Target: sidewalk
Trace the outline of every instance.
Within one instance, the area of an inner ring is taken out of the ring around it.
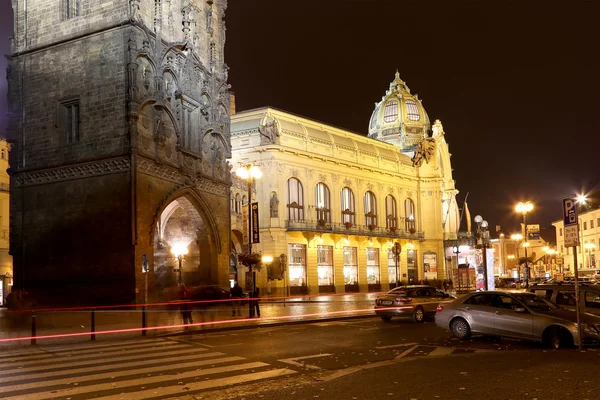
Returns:
[[[153,337],[192,331],[208,332],[254,326],[287,324],[323,320],[350,318],[361,316],[374,316],[373,307],[377,293],[360,294],[304,296],[292,298],[262,298],[260,302],[261,318],[248,319],[249,305],[241,306],[242,317],[232,317],[232,307],[227,303],[216,303],[207,307],[205,304],[195,304],[192,313],[194,325],[183,326],[182,317],[178,303],[155,306],[149,305],[146,312],[147,337]],[[100,341],[129,339],[142,336],[142,321],[143,313],[141,307],[120,310],[110,309],[96,310],[92,313],[91,309],[25,312],[17,312],[0,309],[0,348],[12,348],[31,345],[32,327],[35,324],[36,345],[89,341],[93,323],[96,334],[95,339]],[[64,337],[44,338],[38,337],[49,335],[73,335]],[[101,333],[103,331],[120,331],[129,330],[125,332]],[[24,340],[6,341],[6,339],[28,338]]]

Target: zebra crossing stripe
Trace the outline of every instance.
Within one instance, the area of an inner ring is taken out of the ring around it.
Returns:
[[[208,353],[179,356],[175,359],[161,360],[163,359],[153,359],[145,361],[140,361],[138,360],[130,362],[105,365],[105,366],[81,368],[39,373],[35,374],[24,374],[21,376],[13,376],[1,379],[0,380],[0,384],[5,383],[18,384],[18,382],[57,377],[61,377],[65,375],[82,374],[84,373],[113,371],[117,368],[134,368],[154,365],[158,362],[162,362],[165,363],[162,368],[166,368],[169,365],[183,361],[203,359],[204,358],[216,357],[225,355],[224,353],[216,352]],[[78,379],[78,377],[74,377],[71,379]]]
[[[237,384],[265,379],[281,377],[298,373],[289,369],[275,369],[266,371],[240,375],[200,382],[193,382],[185,385],[171,386],[162,388],[152,389],[130,393],[94,398],[96,400],[141,400],[155,398],[163,398],[166,396],[171,396],[184,395],[194,391],[198,391]]]
[[[4,359],[0,359],[0,363],[17,362],[32,360],[44,360],[49,358],[64,357],[69,357],[75,355],[94,353],[99,353],[106,354],[125,351],[124,349],[115,348],[114,346],[104,346],[100,349],[96,348],[68,351],[54,352],[56,351],[48,350],[38,351],[38,353],[25,356],[18,356]],[[168,347],[172,348],[177,345],[181,346],[182,345],[175,342],[165,342],[161,343],[132,344],[126,347],[127,350],[132,349],[136,350],[140,349],[149,348],[149,349],[163,347]]]
[[[131,339],[129,340],[112,342],[110,343],[103,342],[93,343],[89,342],[83,345],[75,346],[67,344],[56,346],[46,346],[39,348],[31,347],[24,351],[10,350],[5,351],[0,356],[0,362],[4,362],[6,357],[10,358],[33,355],[42,352],[52,352],[50,353],[66,352],[89,349],[112,348],[137,345],[152,344],[161,344],[174,343],[170,340],[160,339],[146,339],[142,340],[136,339]]]
[[[27,368],[19,368],[19,365],[13,366],[12,370],[0,374],[0,378],[7,375],[12,376],[16,372],[40,372],[47,371],[54,368],[69,367],[94,366],[100,362],[104,363],[109,362],[113,363],[123,361],[135,361],[144,358],[150,357],[152,354],[148,352],[139,353],[139,352],[123,354],[123,356],[117,357],[108,357],[101,360],[95,359],[87,359],[84,361],[78,361],[71,363],[68,358],[56,361],[55,363],[49,366],[47,365],[42,366],[38,365]],[[161,352],[155,355],[157,359],[166,357],[167,356],[175,356],[188,354],[192,351],[196,352],[207,351],[206,349],[192,348],[188,347],[181,350]]]
[[[10,392],[4,399],[11,400],[39,400],[51,397],[72,396],[86,394],[91,394],[102,391],[111,390],[134,392],[139,389],[140,385],[147,385],[161,383],[166,384],[166,386],[176,386],[179,391],[183,386],[179,384],[181,380],[214,374],[217,374],[264,367],[270,365],[262,362],[251,362],[247,363],[229,366],[204,369],[178,373],[168,376],[159,376],[147,377],[117,382],[111,382],[99,384],[94,384],[86,386],[82,385],[66,389],[62,389],[35,393],[31,393],[24,395],[10,396]],[[130,399],[137,393],[127,393],[123,398]]]
[[[234,362],[244,360],[242,357],[233,356],[213,359],[174,364],[168,367],[163,365],[145,368],[141,368],[133,370],[128,369],[117,372],[96,373],[88,374],[81,376],[65,378],[48,381],[38,382],[26,384],[15,384],[8,386],[0,387],[0,394],[9,394],[11,392],[35,389],[51,388],[55,390],[54,386],[71,384],[72,383],[83,383],[87,381],[105,379],[110,379],[129,376],[138,376],[142,374],[146,374],[160,372],[164,372],[164,374],[172,374],[189,367],[209,365],[223,363]]]

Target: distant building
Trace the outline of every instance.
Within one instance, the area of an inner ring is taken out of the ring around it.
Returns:
[[[420,101],[396,74],[385,95],[376,106],[368,125],[368,137],[301,116],[269,107],[240,112],[232,116],[232,163],[234,171],[241,164],[256,164],[265,175],[254,184],[252,199],[248,199],[247,184],[239,181],[232,186],[231,199],[233,252],[246,252],[248,233],[245,203],[258,202],[260,243],[253,248],[275,259],[257,278],[259,286],[265,286],[268,278],[274,280],[273,291],[280,294],[361,292],[385,290],[398,284],[423,280],[445,279],[449,276],[444,251],[444,234],[458,231],[458,210],[449,150],[441,122],[431,123]],[[397,243],[401,249],[397,270],[394,251]],[[238,275],[243,277],[244,270],[238,267]]]
[[[4,138],[0,138],[0,306],[5,304],[6,297],[10,293],[13,282],[13,273],[12,258],[9,254],[9,230],[10,218],[9,195],[10,179],[7,170],[9,166],[9,159],[10,145]]]
[[[577,251],[577,262],[580,276],[600,276],[600,266],[597,261],[600,250],[600,208],[588,207],[584,207],[579,213],[579,234],[580,246],[575,247],[565,247],[564,226],[563,220],[553,222],[556,231],[557,249],[564,257],[565,274],[570,275],[574,275],[574,251]]]
[[[191,284],[208,283],[226,285],[229,261],[230,229],[228,198],[231,184],[227,159],[231,154],[229,135],[229,100],[228,69],[224,59],[226,0],[156,1],[152,0],[36,1],[13,1],[15,32],[8,70],[10,117],[8,136],[14,146],[11,158],[11,253],[14,258],[14,287],[27,290],[39,302],[98,303],[145,302],[145,282],[148,278],[150,297],[177,292],[178,281]],[[177,245],[188,250],[180,268],[171,251]]]

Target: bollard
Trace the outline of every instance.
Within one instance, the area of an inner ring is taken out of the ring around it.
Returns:
[[[142,332],[142,336],[146,336],[146,329],[145,329],[147,325],[146,318],[146,306],[143,306],[142,313],[142,328],[143,328]]]
[[[36,316],[35,312],[32,312],[32,317],[31,336],[31,345],[36,345],[36,341],[35,336],[36,338]]]
[[[91,312],[91,340],[95,340],[95,311],[92,307]]]

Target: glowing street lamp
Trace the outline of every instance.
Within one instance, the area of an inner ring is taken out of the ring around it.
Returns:
[[[259,167],[253,164],[242,164],[236,171],[237,176],[247,181],[248,195],[248,255],[252,255],[252,211],[251,202],[252,194],[251,189],[253,180],[258,179],[262,177],[262,172]],[[252,270],[252,264],[249,264],[249,270],[252,281],[252,290],[251,297],[255,297],[256,288],[255,275]],[[249,302],[249,317],[253,318],[255,309],[252,299]]]
[[[182,278],[182,263],[184,259],[184,256],[188,254],[188,249],[186,245],[182,243],[176,243],[171,249],[172,254],[173,254],[178,261],[179,263],[179,286],[183,285]]]
[[[528,236],[527,224],[526,219],[527,213],[533,210],[533,203],[529,202],[519,202],[516,206],[516,211],[522,214],[523,217],[524,233],[525,238],[528,239],[527,234]],[[529,286],[529,268],[528,263],[527,246],[524,245],[525,249],[525,267],[526,277],[525,275],[526,283],[526,288],[530,287]]]

